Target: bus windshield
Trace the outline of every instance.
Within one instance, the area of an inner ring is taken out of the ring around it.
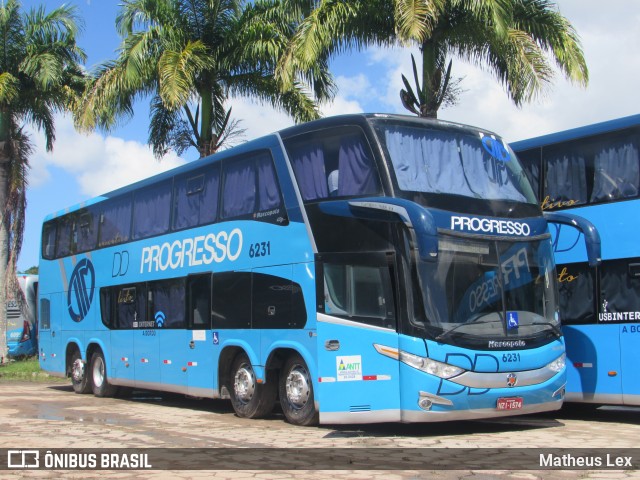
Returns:
[[[548,239],[530,241],[480,240],[442,235],[439,241],[439,259],[435,262],[419,262],[418,272],[428,328],[437,339],[451,343],[455,338],[478,342],[531,339],[551,333],[559,334],[559,324],[554,265],[551,254],[551,245]],[[520,341],[513,346],[525,346]]]
[[[401,191],[437,194],[455,194],[473,198],[491,200],[509,200],[523,203],[536,204],[535,196],[520,164],[508,144],[495,135],[481,132],[454,128],[436,129],[414,124],[409,121],[377,120],[374,125],[381,142],[385,147],[399,187]]]

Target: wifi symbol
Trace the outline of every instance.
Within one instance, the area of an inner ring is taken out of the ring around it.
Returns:
[[[155,315],[155,321],[158,328],[159,326],[159,328],[163,327],[166,317],[164,313],[162,311],[158,311]]]

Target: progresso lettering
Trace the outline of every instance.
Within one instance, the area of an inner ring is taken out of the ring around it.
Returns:
[[[241,254],[243,243],[243,236],[241,230],[236,228],[229,233],[222,231],[216,234],[212,233],[205,235],[177,240],[171,243],[167,242],[159,245],[153,245],[142,249],[140,273],[148,273],[182,268],[186,266],[190,267],[214,263],[220,263],[226,260],[235,261]]]
[[[488,233],[493,234],[510,235],[529,236],[531,232],[530,226],[525,223],[508,220],[499,220],[473,217],[451,216],[451,229],[454,230]]]

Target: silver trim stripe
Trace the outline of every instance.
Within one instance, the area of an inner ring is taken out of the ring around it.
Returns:
[[[490,388],[507,388],[507,376],[514,373],[517,377],[517,382],[514,387],[535,385],[543,383],[552,378],[559,373],[547,366],[533,370],[512,372],[485,373],[468,371],[458,376],[448,379],[451,382],[468,387],[481,389]]]

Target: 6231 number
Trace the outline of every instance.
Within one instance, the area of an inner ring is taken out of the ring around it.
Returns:
[[[250,258],[254,258],[267,256],[271,255],[270,241],[265,242],[258,242],[250,244],[249,253]]]

